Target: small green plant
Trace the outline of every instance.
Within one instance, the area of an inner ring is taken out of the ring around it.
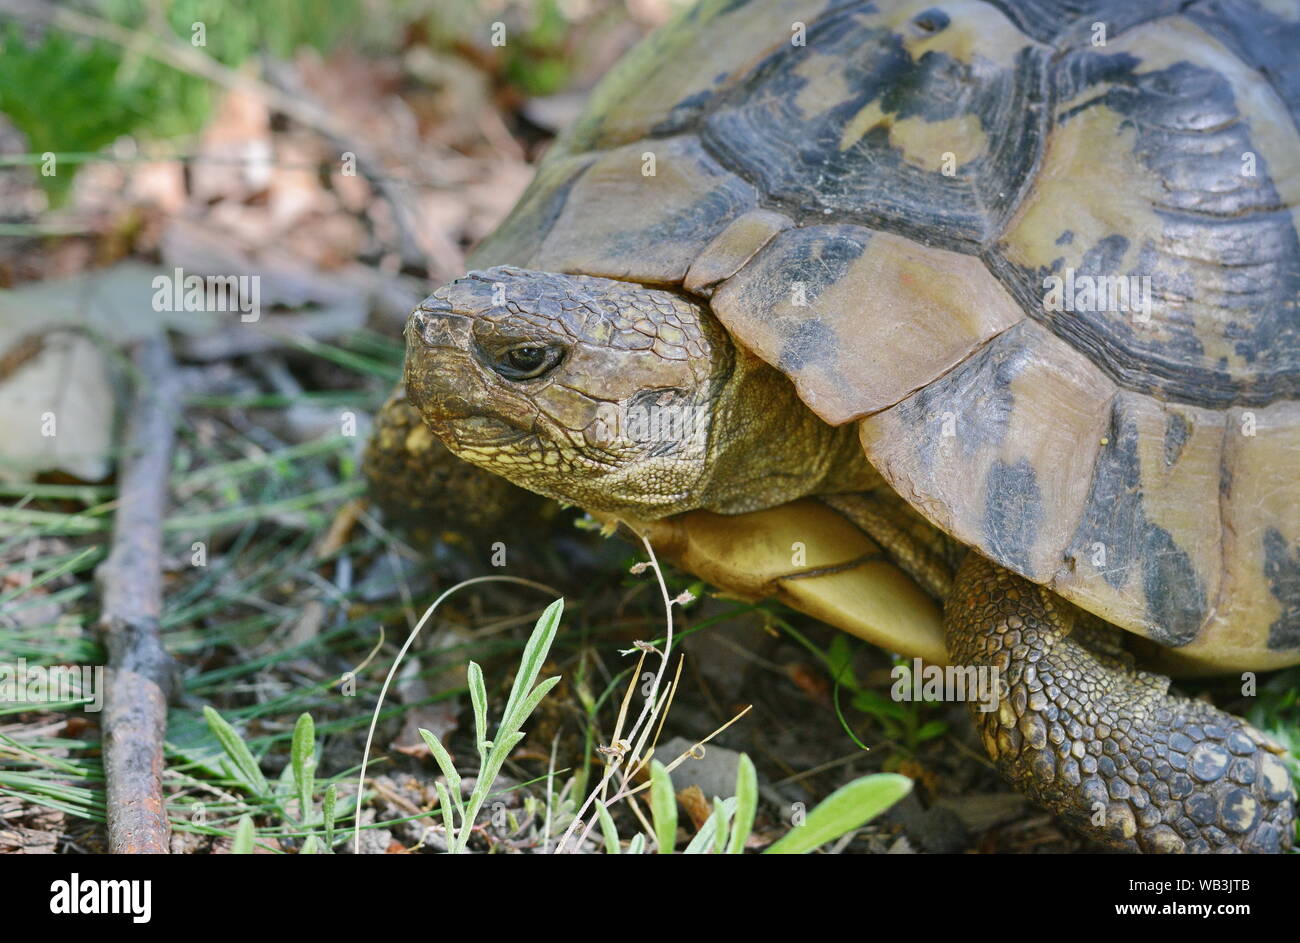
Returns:
[[[602,782],[579,809],[561,805],[559,811],[570,825],[555,849],[562,852],[575,836],[578,843],[597,824],[606,853],[642,854],[652,838],[659,854],[674,853],[678,822],[677,803],[670,772],[690,755],[679,756],[666,766],[654,759],[650,734],[661,725],[677,680],[661,691],[656,680],[638,725],[625,729],[634,684],[628,686],[614,735],[614,747],[604,749],[609,761]],[[480,766],[469,796],[464,795],[461,776],[444,744],[430,730],[419,730],[444,777],[435,785],[449,853],[465,853],[478,816],[507,758],[525,737],[522,727],[560,678],[538,679],[558,631],[564,601],[558,598],[540,616],[525,646],[521,663],[494,736],[488,740],[487,692],[481,667],[472,660],[466,669]],[[794,854],[811,851],[862,826],[908,793],[912,782],[904,776],[885,773],[860,778],[836,791],[766,852]],[[742,854],[753,829],[758,803],[757,773],[749,756],[740,755],[734,797],[714,799],[713,812],[684,850],[689,854]],[[628,803],[645,828],[630,838],[625,851],[610,810],[619,801],[648,790],[651,817],[648,823],[634,803]],[[672,635],[672,607],[689,601],[689,593],[671,599],[649,544],[650,562],[635,567],[634,572],[651,569],[658,575],[668,614],[668,640]],[[668,655],[643,642],[634,678],[640,678],[646,654]],[[554,795],[547,777],[546,817],[549,831]],[[632,785],[637,770],[648,769],[649,784]],[[593,808],[587,829],[582,829],[584,808]],[[621,768],[621,780],[613,774]]]
[[[764,854],[800,854],[808,852],[851,832],[869,822],[906,796],[912,788],[912,781],[906,777],[895,773],[878,773],[861,777],[839,788],[811,811],[803,822],[795,827],[782,838],[764,850]]]
[[[535,683],[557,629],[562,601],[558,600],[543,614],[533,632],[494,741],[486,739],[486,693],[480,667],[472,662],[468,671],[481,766],[475,787],[468,799],[461,794],[461,778],[444,746],[430,731],[420,730],[447,781],[436,786],[450,853],[463,853],[482,804],[488,795],[506,757],[525,735],[519,729],[559,678]],[[907,777],[889,772],[862,777],[841,787],[811,811],[789,833],[763,851],[769,854],[800,854],[810,852],[863,826],[908,794],[913,784]],[[755,765],[745,753],[738,760],[735,796],[713,799],[713,812],[681,853],[688,854],[742,854],[750,837],[757,813],[758,785]],[[649,764],[652,837],[658,854],[675,853],[678,818],[677,801],[669,767],[652,758]],[[595,809],[606,854],[644,854],[649,844],[646,832],[637,831],[624,846],[610,812],[610,803],[598,802]]]
[[[862,777],[843,786],[824,800],[787,834],[764,850],[764,854],[800,854],[810,852],[861,827],[907,795],[912,785],[911,780],[898,774],[881,773]],[[726,799],[714,798],[714,810],[684,850],[684,854],[742,854],[751,833],[756,815],[758,794],[756,770],[748,755],[741,754],[737,767],[736,796]],[[669,771],[657,761],[651,763],[651,808],[655,839],[660,854],[671,854],[675,850],[677,826],[677,805]],[[606,812],[600,819],[606,851],[620,854],[621,845],[611,817]],[[626,853],[640,853],[644,848],[643,836],[638,834]]]
[[[277,784],[269,783],[244,739],[214,708],[204,706],[204,717],[225,754],[225,768],[230,778],[267,810],[278,815],[283,823],[282,834],[301,835],[307,833],[300,847],[300,854],[331,853],[335,840],[337,809],[337,786],[331,783],[325,787],[319,811],[315,805],[316,740],[313,719],[305,712],[296,721],[291,743],[290,762]],[[236,826],[232,853],[251,853],[256,833],[252,816],[244,814]]]
[[[419,731],[435,758],[446,780],[436,784],[449,852],[457,855],[465,851],[477,816],[506,759],[524,737],[521,727],[547,694],[560,680],[559,676],[536,682],[555,637],[563,609],[563,599],[557,599],[543,613],[537,622],[524,650],[521,667],[517,674],[494,738],[487,740],[487,696],[481,666],[471,661],[467,669],[468,682],[475,722],[475,732],[480,764],[474,787],[467,799],[462,792],[462,781],[447,750],[433,733],[421,727]]]
[[[504,77],[513,85],[530,95],[548,95],[559,91],[569,77],[569,52],[564,41],[571,27],[561,12],[558,0],[539,0],[533,10],[533,21],[523,33],[520,41],[509,48]]]
[[[16,24],[0,27],[0,109],[27,138],[32,156],[96,151],[139,126],[152,105],[146,88],[134,81],[122,80],[120,52],[107,44],[81,41],[54,30],[37,39],[31,39]],[[54,164],[36,177],[56,204],[64,198],[76,166],[65,169]]]
[[[933,711],[932,701],[897,701],[861,684],[852,670],[853,649],[847,635],[836,635],[824,653],[814,649],[826,663],[836,684],[836,691],[843,686],[851,693],[850,702],[853,708],[872,717],[883,729],[887,737],[908,755],[914,754],[922,744],[945,734],[949,730],[947,722],[937,719],[927,719],[925,715]],[[910,688],[910,663],[898,660],[894,670],[908,672],[905,677]]]

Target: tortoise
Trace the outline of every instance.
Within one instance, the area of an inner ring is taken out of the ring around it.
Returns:
[[[596,89],[585,112],[553,145],[514,211],[469,259],[474,270],[434,292],[408,319],[405,389],[389,406],[402,429],[417,415],[456,456],[527,489],[625,524],[702,578],[745,597],[773,596],[889,649],[930,663],[997,671],[996,709],[970,711],[992,760],[1013,785],[1084,833],[1114,848],[1138,852],[1285,851],[1294,839],[1294,789],[1277,745],[1238,717],[1170,691],[1167,673],[1243,673],[1300,663],[1300,226],[1300,6],[1263,0],[939,0],[703,0],[642,42]],[[401,449],[409,436],[390,436],[372,449]]]

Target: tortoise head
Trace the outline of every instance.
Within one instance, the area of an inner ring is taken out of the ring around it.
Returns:
[[[407,326],[406,393],[426,423],[456,455],[537,493],[592,509],[651,519],[701,507],[731,512],[778,504],[815,490],[805,455],[823,445],[814,427],[830,430],[802,406],[785,378],[734,344],[706,305],[685,295],[625,281],[499,267],[469,274],[439,289],[413,312]],[[802,437],[783,422],[783,414],[809,433]],[[832,459],[823,453],[811,465],[819,467]]]

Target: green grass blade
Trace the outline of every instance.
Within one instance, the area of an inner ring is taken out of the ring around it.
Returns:
[[[254,823],[250,816],[244,815],[239,819],[236,829],[230,854],[252,854],[255,835]]]
[[[563,610],[564,600],[556,599],[540,616],[526,645],[521,660],[521,664],[510,693],[503,716],[502,729],[522,727],[522,721],[512,724],[513,716],[532,690],[554,640]]]
[[[240,735],[216,710],[209,706],[204,706],[203,713],[211,730],[234,765],[236,773],[254,795],[260,798],[270,797],[270,790],[257,762]]]
[[[299,814],[304,824],[310,820],[312,808],[312,799],[314,791],[315,743],[314,723],[310,715],[304,712],[300,715],[294,729],[291,744],[291,762],[300,807]]]
[[[480,755],[480,761],[485,764],[487,752],[487,694],[482,669],[476,662],[470,661],[467,673],[468,684],[475,722],[476,742]]]
[[[456,839],[452,802],[445,784],[441,782],[436,782],[435,786],[439,801],[439,806],[444,826],[445,841],[449,849],[453,847]]]
[[[553,687],[560,682],[561,678],[557,676],[545,680],[535,687],[518,711],[515,719],[515,728],[507,731],[512,733],[519,725],[523,724]]]
[[[792,830],[764,851],[769,854],[801,854],[811,851],[860,827],[907,795],[912,787],[912,781],[905,776],[889,773],[880,773],[859,778],[835,791],[808,814],[804,823]]]
[[[688,854],[707,854],[719,852],[725,847],[725,835],[730,815],[735,806],[734,797],[725,801],[714,798],[714,811],[692,839],[683,853]]]
[[[675,850],[677,822],[677,804],[670,777],[665,767],[658,760],[651,760],[651,805],[653,821],[659,854],[672,854]]]
[[[714,844],[713,853],[718,854],[724,854],[727,846],[731,819],[736,807],[736,801],[734,797],[725,801],[714,797],[714,817],[717,821],[717,830]]]
[[[446,780],[448,788],[456,809],[463,812],[461,793],[461,780],[448,752],[435,735],[431,732],[423,728],[419,728],[418,732],[425,741],[434,757]]]
[[[616,827],[606,805],[602,802],[597,803],[597,809],[601,832],[606,853],[616,855],[621,852],[620,842]]]
[[[325,791],[323,803],[323,815],[326,834],[326,843],[331,850],[334,846],[334,837],[336,817],[337,797],[337,788],[336,784],[330,784]]]
[[[741,854],[752,829],[756,815],[758,794],[756,769],[747,754],[741,754],[737,765],[736,810],[727,847],[727,854]]]

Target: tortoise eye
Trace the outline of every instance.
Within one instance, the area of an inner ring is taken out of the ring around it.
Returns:
[[[505,378],[515,380],[523,380],[537,378],[557,365],[563,354],[563,348],[532,343],[518,346],[505,351],[499,361],[493,364],[494,369]]]

